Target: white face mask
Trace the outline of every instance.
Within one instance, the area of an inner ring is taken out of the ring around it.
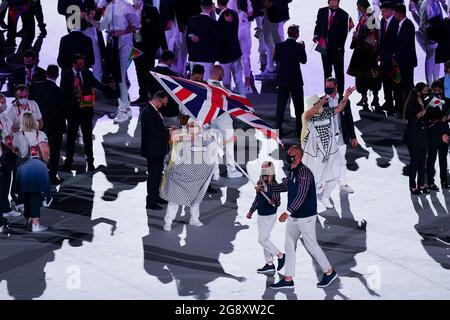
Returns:
[[[18,99],[18,103],[21,105],[27,105],[29,104],[29,100],[26,98],[21,98],[23,99]]]
[[[133,0],[133,4],[135,8],[140,8],[143,3],[143,0]]]

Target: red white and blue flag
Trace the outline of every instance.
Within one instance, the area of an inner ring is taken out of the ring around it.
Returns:
[[[281,144],[277,132],[268,124],[257,116],[250,100],[245,97],[236,94],[222,87],[206,83],[197,82],[177,77],[168,76],[153,72],[150,72],[162,86],[184,109],[187,112],[204,125],[206,125],[224,113],[229,113],[232,117],[240,120],[263,133],[266,137],[274,139]]]

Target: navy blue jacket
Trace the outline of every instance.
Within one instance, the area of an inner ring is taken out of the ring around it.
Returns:
[[[273,185],[269,185],[269,191],[276,192],[288,192],[288,207],[287,209],[292,218],[306,218],[317,214],[317,201],[314,177],[310,169],[301,163],[295,168],[290,171],[288,177],[284,178],[281,184]]]
[[[249,211],[252,213],[256,211],[257,210],[259,215],[266,216],[276,214],[277,210],[280,205],[280,193],[278,192],[268,191],[264,193],[271,199],[275,202],[275,206],[272,206],[268,201],[262,194],[263,193],[257,193],[254,201]]]

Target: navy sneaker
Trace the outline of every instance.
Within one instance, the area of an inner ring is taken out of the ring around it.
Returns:
[[[280,258],[278,258],[278,262],[277,271],[279,271],[284,267],[285,261],[285,254],[282,254],[284,255]]]
[[[265,264],[263,268],[257,269],[258,274],[259,273],[270,273],[275,272],[275,266],[272,264],[273,265]]]
[[[289,281],[287,281],[283,278],[277,283],[273,284],[269,286],[272,289],[281,289],[290,288],[294,288],[294,282],[293,280]]]
[[[322,279],[317,285],[317,287],[322,288],[328,287],[336,278],[337,280],[338,275],[336,271],[334,269],[330,275],[323,274],[323,278]]]

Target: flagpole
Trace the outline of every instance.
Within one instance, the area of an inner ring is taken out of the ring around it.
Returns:
[[[212,137],[214,141],[220,148],[224,149],[224,152],[227,158],[227,159],[231,159],[231,160],[235,166],[240,170],[245,177],[247,177],[250,182],[256,187],[257,185],[250,177],[244,169],[229,155],[226,149],[223,145],[222,147],[217,140],[213,137]],[[269,202],[272,201],[263,190],[261,193]],[[272,205],[275,206],[275,204]]]

